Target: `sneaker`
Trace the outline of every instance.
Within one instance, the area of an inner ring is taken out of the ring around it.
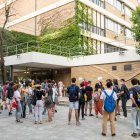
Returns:
[[[102,136],[106,136],[106,134],[105,133],[101,133]]]
[[[124,119],[125,117],[124,116],[120,116],[120,119]]]
[[[91,116],[95,116],[92,114],[88,115]]]
[[[113,132],[112,137],[116,136],[115,132],[114,134]]]
[[[120,115],[120,113],[117,113],[117,115]]]
[[[85,118],[82,118],[82,120],[85,120]]]
[[[87,116],[87,114],[83,114],[86,116]]]
[[[127,119],[127,117],[123,117],[126,119]]]
[[[54,111],[57,113],[57,110]]]
[[[131,134],[132,137],[137,138],[137,134],[135,133]]]
[[[37,124],[37,121],[35,121],[34,124]]]
[[[10,113],[9,111],[9,116],[12,115],[11,111]]]
[[[39,124],[43,124],[41,120],[39,123]]]

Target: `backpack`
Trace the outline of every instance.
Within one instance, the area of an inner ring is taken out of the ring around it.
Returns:
[[[114,112],[115,108],[115,101],[113,97],[114,92],[113,90],[110,96],[109,96],[106,91],[102,91],[105,93],[106,97],[104,103],[104,110],[109,113]]]
[[[85,102],[84,95],[82,92],[82,89],[80,89],[80,96],[79,101],[80,103],[84,103]]]
[[[77,87],[76,85],[71,85],[68,89],[69,96],[69,100],[70,102],[74,102],[78,100],[78,96]]]
[[[130,93],[127,87],[125,85],[125,91],[127,98],[128,101],[130,98]]]
[[[136,102],[138,106],[139,108],[140,106],[140,91],[137,91],[134,87],[134,91],[136,94]]]
[[[36,90],[33,91],[34,93],[32,96],[31,104],[35,106],[37,101]]]

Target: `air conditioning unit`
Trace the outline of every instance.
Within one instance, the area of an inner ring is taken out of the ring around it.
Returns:
[[[125,16],[125,11],[123,9],[121,12],[121,16]]]

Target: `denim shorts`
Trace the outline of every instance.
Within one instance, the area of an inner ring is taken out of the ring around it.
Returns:
[[[69,102],[69,108],[71,109],[75,108],[73,109],[79,109],[79,102],[77,101],[73,102]]]

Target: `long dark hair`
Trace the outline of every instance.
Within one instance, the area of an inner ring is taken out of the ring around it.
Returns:
[[[114,85],[118,85],[118,80],[117,79],[113,79],[113,83]]]

